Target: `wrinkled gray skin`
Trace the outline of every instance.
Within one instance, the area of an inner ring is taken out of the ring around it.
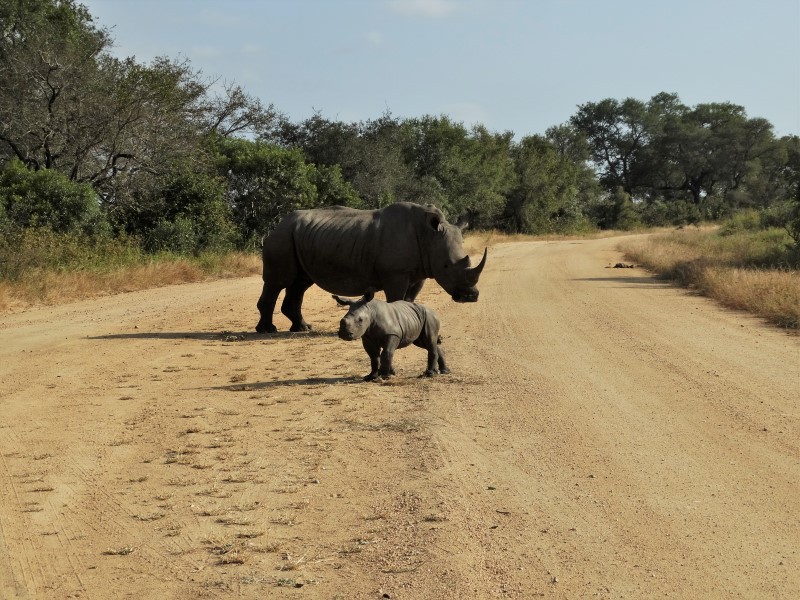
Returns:
[[[352,341],[360,338],[365,349],[370,358],[371,371],[363,380],[370,381],[381,377],[386,379],[395,374],[392,363],[395,350],[413,344],[428,351],[428,358],[425,376],[432,376],[438,373],[449,373],[441,347],[439,334],[440,322],[434,311],[422,305],[401,300],[389,303],[374,299],[374,293],[370,291],[359,300],[347,300],[334,295],[333,298],[341,305],[349,307],[348,313],[340,321],[339,338]]]
[[[291,320],[291,331],[305,331],[311,328],[300,313],[304,294],[313,283],[332,294],[361,297],[369,289],[384,290],[388,301],[402,300],[413,301],[428,278],[433,278],[458,302],[475,302],[478,297],[477,282],[486,261],[486,250],[480,264],[474,267],[465,253],[460,228],[447,222],[442,212],[435,207],[402,202],[374,211],[335,207],[295,211],[286,216],[263,242],[263,290],[257,305],[261,316],[255,330],[260,333],[272,333],[276,331],[272,318],[278,296],[282,290],[287,290],[280,311]]]

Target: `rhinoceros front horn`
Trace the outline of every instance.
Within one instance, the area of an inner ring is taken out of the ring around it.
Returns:
[[[476,285],[482,271],[485,266],[488,252],[488,248],[485,248],[484,254],[482,260],[476,267],[467,269],[466,273],[467,283],[471,286]]]

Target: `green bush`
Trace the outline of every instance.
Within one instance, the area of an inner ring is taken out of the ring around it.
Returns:
[[[765,228],[789,228],[793,217],[793,205],[789,202],[780,202],[760,210],[761,225]]]
[[[742,232],[754,232],[762,229],[762,222],[760,213],[754,210],[745,210],[736,214],[722,224],[719,230],[720,235],[727,236]]]
[[[162,219],[144,235],[143,246],[146,251],[152,253],[160,253],[165,252],[177,254],[192,254],[197,247],[197,238],[194,221],[184,217],[178,217],[171,221]]]
[[[187,165],[183,165],[167,178],[160,193],[163,210],[148,238],[158,240],[155,245],[168,247],[173,251],[183,254],[196,253],[203,251],[223,251],[232,249],[236,235],[235,226],[232,220],[232,211],[225,201],[225,184],[222,178],[207,173],[194,171]],[[171,234],[176,238],[171,241],[167,238]]]
[[[696,205],[689,201],[677,199],[678,200],[668,200],[658,199],[656,200],[648,201],[640,208],[641,220],[645,225],[654,227],[665,226],[675,226],[691,224],[698,224],[701,220],[701,211]]]
[[[19,160],[15,159],[6,163],[0,173],[0,225],[6,230],[13,228],[46,228],[59,233],[78,233],[90,235],[100,235],[108,232],[108,225],[100,209],[98,197],[90,185],[73,182],[66,176],[54,170],[45,169],[34,171],[27,168]]]
[[[233,218],[241,237],[241,248],[257,248],[262,237],[271,231],[284,215],[296,209],[305,209],[334,204],[359,206],[361,202],[351,185],[343,180],[339,166],[317,166],[307,163],[301,150],[283,148],[270,144],[239,139],[218,140],[215,147],[218,171],[227,180],[227,199],[233,211]]]

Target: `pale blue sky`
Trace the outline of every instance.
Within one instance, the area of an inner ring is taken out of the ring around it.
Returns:
[[[348,121],[374,120],[387,110],[398,117],[446,114],[468,125],[479,121],[494,131],[512,130],[518,138],[566,122],[580,104],[606,98],[647,100],[660,91],[676,92],[685,104],[728,101],[744,106],[749,116],[769,119],[778,135],[800,134],[800,0],[337,0],[80,0],[102,26],[112,28],[117,56],[134,56],[145,64],[156,56],[185,57],[205,75],[240,84],[265,104],[272,104],[296,123],[319,111],[327,118]]]

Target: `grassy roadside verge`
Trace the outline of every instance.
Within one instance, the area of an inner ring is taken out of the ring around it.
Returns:
[[[261,261],[257,255],[236,253],[194,257],[156,256],[144,263],[121,266],[109,271],[93,270],[64,271],[42,270],[30,273],[14,281],[0,281],[0,312],[15,311],[38,305],[54,305],[82,299],[169,285],[194,282],[225,277],[241,277],[260,273]]]
[[[791,240],[784,230],[770,229],[755,231],[733,231],[723,228],[702,230],[688,229],[623,241],[619,247],[628,259],[664,278],[669,279],[711,298],[730,308],[747,311],[785,328],[796,330],[800,328],[800,274],[790,250]]]
[[[22,310],[31,306],[60,304],[76,300],[175,284],[195,282],[213,278],[238,277],[260,273],[261,263],[259,255],[244,253],[209,253],[188,257],[166,253],[153,255],[143,253],[134,241],[117,239],[89,240],[39,231],[5,238],[0,246],[0,312]]]

